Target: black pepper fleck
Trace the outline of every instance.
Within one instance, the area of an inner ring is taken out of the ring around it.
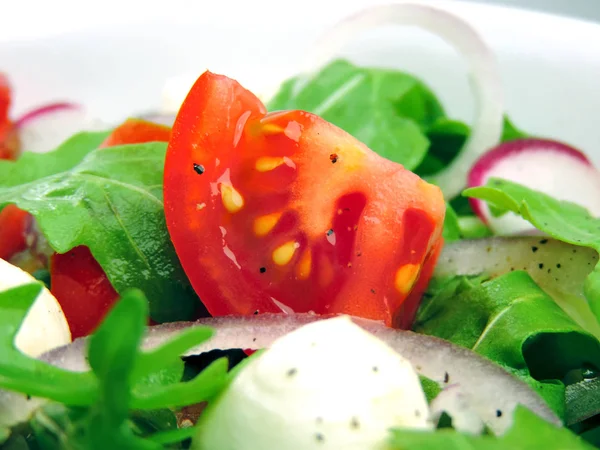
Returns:
[[[194,171],[199,175],[202,175],[205,171],[205,170],[204,166],[196,163],[194,163],[193,166]]]
[[[253,339],[253,342],[256,342],[257,338],[255,336]]]
[[[362,251],[361,253],[360,251],[356,253],[357,258],[358,257],[362,256]]]
[[[538,265],[539,269],[543,269],[544,265],[543,263],[539,263]]]
[[[560,269],[561,268],[561,264],[559,262],[557,265],[556,263],[556,268]]]
[[[374,294],[376,293],[375,289],[371,289],[370,291],[373,295]]]
[[[329,229],[326,233],[327,236],[331,236],[334,232],[334,230],[333,229]]]
[[[330,160],[334,165],[338,160],[338,155],[336,153],[332,153],[331,155],[330,153]]]
[[[27,394],[26,397],[27,400],[31,400],[32,396],[31,398],[31,395]]]
[[[542,245],[547,243],[548,241],[548,239],[543,239],[539,241],[540,245],[541,243]]]
[[[444,380],[443,380],[445,384],[446,382],[446,385],[449,381],[449,376],[448,372],[445,372],[444,375]]]
[[[498,418],[502,416],[502,411],[500,410],[496,410],[496,417],[498,417]]]
[[[253,314],[256,315],[260,314],[259,313],[259,310],[255,310]]]
[[[380,369],[376,366],[373,366],[372,369],[373,372],[377,373],[379,370]]]
[[[350,424],[351,429],[355,429],[355,430],[359,428],[360,426],[360,425],[359,421],[357,417],[352,417]]]
[[[538,249],[538,247],[534,246],[532,246],[531,249],[534,254]]]
[[[294,376],[297,372],[297,368],[292,368],[288,370],[286,374],[289,378],[290,377]]]
[[[325,438],[323,434],[321,433],[316,433],[315,436],[316,441],[319,442],[324,442]]]
[[[261,272],[259,273],[264,273],[266,272],[266,268],[264,267],[260,267],[259,271]]]

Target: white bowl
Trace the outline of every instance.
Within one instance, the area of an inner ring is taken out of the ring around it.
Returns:
[[[389,2],[373,0],[306,0],[299,2],[269,0],[239,1],[232,0],[204,1],[142,2],[106,0],[93,9],[90,2],[55,1],[51,2],[16,2],[3,17],[3,26],[0,30],[0,69],[10,75],[16,90],[15,113],[51,100],[75,100],[83,103],[106,120],[118,120],[130,114],[159,107],[165,80],[172,76],[193,71],[199,74],[206,68],[235,77],[252,89],[257,84],[271,84],[297,72],[302,57],[323,31],[347,15],[371,4]],[[502,71],[507,112],[517,126],[530,133],[562,140],[582,149],[600,165],[600,24],[506,7],[438,0],[435,5],[442,5],[468,20],[495,51]],[[415,73],[429,83],[454,118],[470,121],[472,108],[464,64],[449,46],[429,34],[410,28],[390,28],[359,36],[342,54],[358,63],[391,66]],[[29,9],[36,7],[35,18]]]

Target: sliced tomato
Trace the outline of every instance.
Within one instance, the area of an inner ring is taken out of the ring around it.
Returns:
[[[51,289],[61,306],[71,329],[73,338],[90,334],[100,323],[119,296],[108,279],[106,274],[97,262],[87,247],[82,246],[74,248],[63,254],[53,254],[51,261]],[[137,119],[129,119],[114,130],[101,145],[101,148],[120,145],[158,141],[167,142],[170,136],[170,128],[165,126]]]
[[[102,148],[121,145],[149,142],[168,142],[171,134],[171,127],[146,121],[141,119],[136,119],[132,118],[127,120],[121,125],[114,130],[100,146]]]
[[[16,160],[20,150],[18,135],[13,123],[10,121],[9,114],[11,102],[11,90],[10,85],[6,76],[0,73],[0,159]]]
[[[415,286],[422,287],[428,280],[440,246],[445,207],[441,191],[399,165],[379,156],[347,133],[315,115],[301,111],[268,113],[258,98],[230,78],[206,72],[195,83],[177,116],[167,152],[164,181],[165,214],[170,234],[181,262],[196,291],[212,315],[288,312],[345,313],[384,321],[389,325],[408,327],[413,318],[421,295],[411,295]]]
[[[64,254],[54,254],[50,260],[51,274],[51,288],[52,292],[59,302],[69,325],[73,339],[90,334],[99,324],[107,312],[118,298],[118,293],[115,291],[100,265],[96,261],[87,247],[81,246],[72,249]]]
[[[21,252],[27,248],[26,233],[31,217],[28,213],[11,204],[4,207],[0,212],[0,258],[8,261],[17,253]]]

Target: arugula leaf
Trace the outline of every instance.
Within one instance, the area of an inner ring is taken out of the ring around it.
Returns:
[[[269,110],[300,109],[315,113],[351,134],[382,156],[402,164],[409,170],[414,169],[425,156],[429,143],[421,130],[444,114],[440,104],[432,92],[419,80],[407,74],[392,70],[358,67],[345,60],[337,60],[324,67],[320,72],[308,79],[299,77],[286,81],[276,95],[267,105]]]
[[[211,336],[212,330],[198,326],[179,334],[163,345],[149,352],[141,352],[140,345],[147,318],[148,302],[139,290],[127,290],[89,340],[88,359],[92,372],[70,372],[21,354],[14,346],[14,338],[23,319],[41,289],[41,283],[33,283],[0,293],[0,387],[58,401],[44,404],[34,411],[30,426],[40,448],[69,448],[102,449],[108,448],[159,449],[164,448],[156,441],[175,442],[177,438],[186,439],[192,432],[188,430],[176,432],[170,427],[159,434],[146,435],[147,431],[134,422],[146,411],[159,411],[172,406],[188,406],[210,400],[220,393],[230,379],[227,373],[227,360],[222,358],[215,361],[192,380],[180,382],[183,371],[182,366],[173,364],[185,350],[197,346]],[[7,414],[15,413],[11,398],[0,395],[0,414],[4,408]],[[6,434],[5,428],[0,427],[4,438]],[[14,420],[7,425],[14,426]]]
[[[474,216],[463,216],[458,218],[458,225],[463,239],[475,239],[488,237],[493,235],[493,234],[489,227],[482,222],[478,217]]]
[[[438,382],[432,380],[424,376],[419,375],[419,379],[423,390],[428,403],[429,404],[442,390]]]
[[[50,365],[22,354],[15,346],[14,341],[20,325],[42,289],[42,283],[33,283],[0,292],[0,387],[21,392],[38,397],[43,397],[73,405],[85,405],[95,402],[97,385],[95,378],[89,373],[85,374],[71,372]],[[0,404],[0,421],[4,415]]]
[[[76,134],[63,143],[54,151],[42,154],[38,153],[24,152],[17,161],[0,160],[0,187],[8,187],[31,182],[44,177],[69,170],[81,162],[86,155],[100,145],[111,132],[84,132]]]
[[[446,243],[462,239],[461,238],[461,229],[460,229],[458,217],[456,213],[449,203],[446,203],[446,211],[444,220],[443,233],[442,233],[444,240]]]
[[[491,178],[485,186],[467,189],[463,192],[463,196],[478,198],[487,202],[492,206],[501,211],[510,211],[520,215],[531,223],[537,228],[554,238],[575,245],[589,247],[600,252],[600,219],[591,216],[585,208],[569,202],[560,201],[540,192],[506,180]],[[600,262],[587,278],[584,287],[584,293],[596,318],[600,322]]]
[[[389,443],[391,450],[431,450],[435,449],[456,450],[507,450],[558,449],[581,450],[590,450],[595,448],[565,428],[554,426],[522,406],[517,406],[514,415],[514,422],[510,429],[502,436],[498,437],[488,435],[480,436],[474,436],[463,434],[449,428],[432,431],[420,431],[408,429],[394,429]]]
[[[507,116],[505,116],[504,121],[503,134],[502,132],[501,142],[506,142],[519,139],[530,137],[530,135],[521,130],[517,128]]]
[[[585,379],[567,386],[566,395],[566,401],[567,405],[565,421],[566,425],[572,425],[583,421],[600,414],[600,378]]]
[[[0,206],[12,203],[34,215],[49,244],[56,252],[63,253],[79,245],[86,245],[106,273],[113,286],[120,293],[129,288],[139,288],[145,292],[150,302],[151,317],[158,322],[193,319],[200,304],[179,262],[165,224],[162,196],[162,182],[166,143],[150,143],[93,150],[78,165],[67,171],[17,185],[0,188]]]
[[[561,382],[569,371],[590,367],[600,368],[600,342],[574,322],[531,278],[525,271],[515,271],[484,282],[482,277],[455,277],[434,280],[418,312],[413,329],[417,332],[437,336],[473,350],[500,364],[527,382],[541,395],[560,416],[565,416],[564,387]]]
[[[446,167],[460,152],[466,141],[470,132],[470,127],[466,124],[460,121],[443,117],[438,119],[425,130],[430,146],[427,154],[420,165],[414,171],[421,176],[427,176],[432,175]],[[503,132],[501,138],[501,142],[505,142],[527,137],[528,135],[515,127],[511,120],[506,115],[504,119]],[[473,214],[472,210],[467,205],[469,214]]]
[[[100,398],[98,404],[91,409],[86,442],[90,448],[130,448],[141,447],[141,438],[134,435],[131,428],[121,426],[128,418],[132,381],[130,376],[135,364],[135,359],[145,328],[145,320],[147,307],[141,296],[129,296],[125,297],[117,303],[97,330],[90,338],[88,362],[100,383]],[[147,445],[149,449],[158,447]]]

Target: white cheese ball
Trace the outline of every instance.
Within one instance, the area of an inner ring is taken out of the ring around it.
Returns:
[[[224,393],[201,417],[200,430],[194,442],[196,450],[257,450],[280,449],[361,450],[384,449],[389,436],[389,429],[395,427],[430,429],[429,410],[419,379],[410,362],[377,338],[352,322],[348,316],[314,322],[304,326],[275,341],[272,346],[247,364]]]
[[[48,289],[43,288],[28,313],[16,337],[15,343],[19,350],[29,356],[36,357],[47,351],[71,342],[71,333],[65,316],[60,305],[57,300]],[[4,291],[18,286],[36,282],[35,278],[28,273],[0,258],[0,291]]]

